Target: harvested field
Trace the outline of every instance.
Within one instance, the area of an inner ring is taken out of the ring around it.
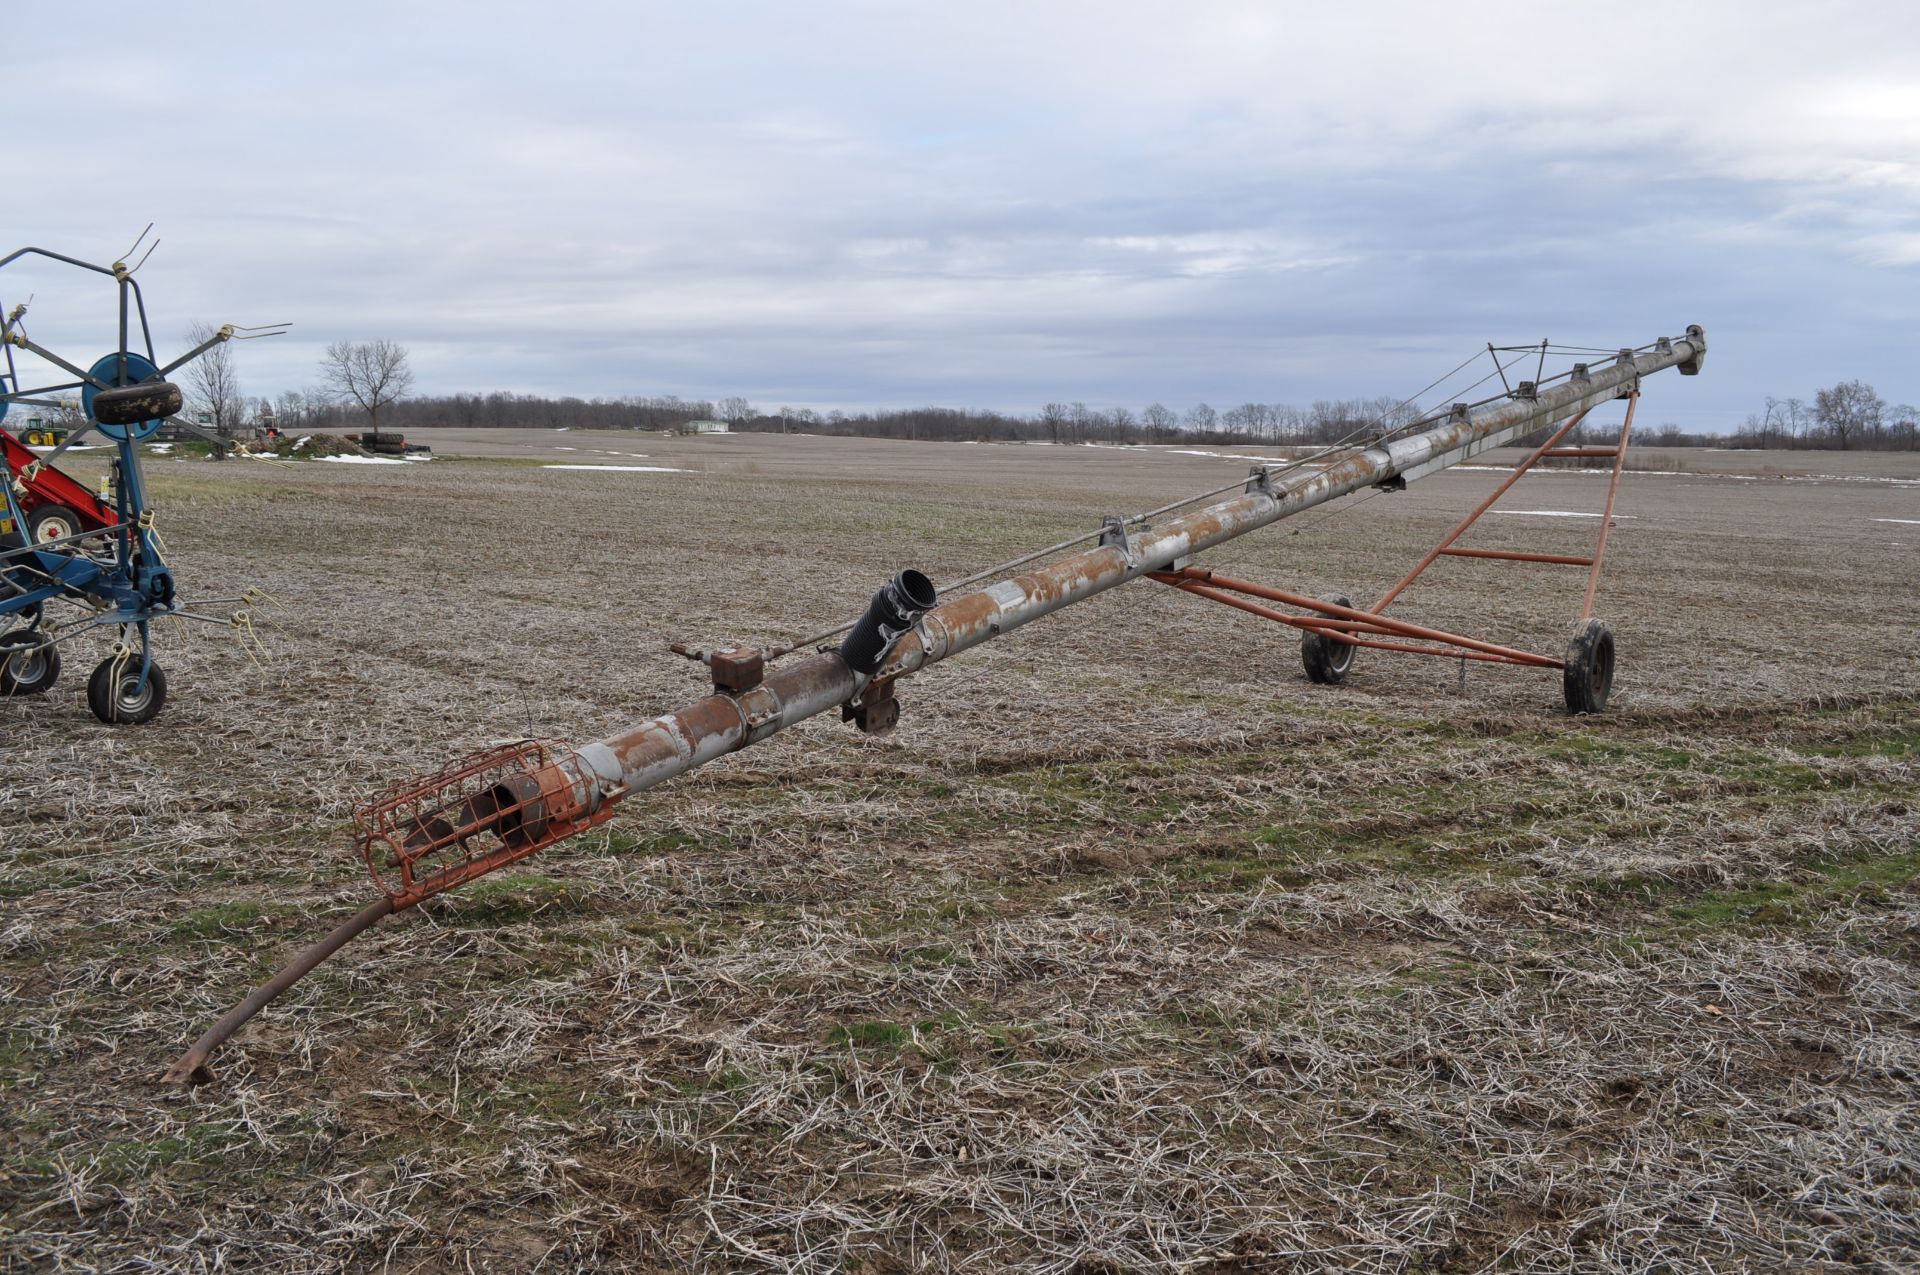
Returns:
[[[188,1040],[291,954],[374,896],[351,850],[350,806],[383,783],[508,735],[603,736],[705,690],[666,642],[791,637],[849,616],[900,565],[943,579],[1244,472],[1245,460],[1154,451],[734,437],[443,433],[430,464],[153,463],[161,526],[188,596],[273,592],[257,662],[216,629],[162,635],[173,701],[152,727],[107,732],[78,701],[96,652],[72,651],[61,686],[0,712],[0,1269],[28,1271],[1030,1271],[1913,1269],[1920,1249],[1920,524],[1920,474],[1830,455],[1796,482],[1630,473],[1598,611],[1616,627],[1622,665],[1607,717],[1567,719],[1556,674],[1480,667],[1365,652],[1347,686],[1309,686],[1291,632],[1140,581],[903,682],[901,729],[877,740],[823,717],[631,802],[604,828],[380,926],[273,1006],[218,1060],[219,1083],[179,1095],[153,1082]],[[1205,565],[1306,592],[1374,597],[1494,484],[1489,473],[1450,473],[1293,519],[1209,554]],[[1557,652],[1579,601],[1578,571],[1448,560],[1405,598],[1405,616]],[[1489,518],[1471,544],[1581,553],[1592,519]],[[1597,512],[1604,484],[1547,473],[1516,487],[1512,509]],[[548,463],[655,466],[680,472],[548,470]]]

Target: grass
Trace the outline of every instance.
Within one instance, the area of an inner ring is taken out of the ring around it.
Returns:
[[[167,639],[175,702],[150,729],[103,735],[63,687],[10,713],[0,763],[0,1042],[0,1269],[662,1269],[1051,1271],[1817,1269],[1844,1250],[1888,1270],[1918,1263],[1916,960],[1920,681],[1902,651],[1856,638],[1920,623],[1892,549],[1838,537],[1875,493],[1842,486],[1787,516],[1773,499],[1634,484],[1603,599],[1623,641],[1619,712],[1569,722],[1551,676],[1455,669],[1373,657],[1337,692],[1305,685],[1290,636],[1147,585],[1070,610],[902,683],[902,729],[872,740],[822,718],[624,804],[612,823],[375,928],[255,1021],[188,1098],[157,1090],[152,1075],[257,979],[372,896],[350,847],[352,804],[392,780],[527,728],[592,740],[707,691],[664,643],[809,632],[853,612],[906,561],[942,578],[1187,488],[1146,464],[1091,486],[1070,449],[890,448],[800,463],[763,450],[748,483],[716,471],[634,481],[444,458],[420,468],[153,466],[182,588],[219,597],[262,583],[285,601],[257,666],[212,632]],[[1480,490],[1441,479],[1318,530],[1236,541],[1217,566],[1311,591],[1376,592]],[[1553,649],[1567,600],[1446,563],[1407,614]]]

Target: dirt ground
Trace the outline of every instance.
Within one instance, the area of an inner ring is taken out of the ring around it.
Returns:
[[[1905,458],[1715,453],[1625,477],[1598,612],[1615,627],[1622,663],[1608,715],[1569,720],[1552,674],[1367,653],[1344,687],[1308,684],[1293,632],[1138,581],[903,682],[900,730],[870,739],[825,716],[627,803],[608,826],[380,925],[270,1008],[217,1060],[218,1082],[181,1094],[154,1082],[184,1044],[278,965],[376,895],[352,851],[351,806],[384,784],[505,736],[600,738],[706,691],[666,642],[789,638],[850,616],[902,565],[942,580],[1245,472],[1233,448],[1138,449],[435,431],[435,461],[401,465],[152,462],[159,525],[188,599],[266,588],[260,654],[211,625],[159,635],[172,701],[150,727],[103,729],[80,702],[97,650],[70,649],[61,685],[0,713],[0,1268],[9,1271],[685,1271],[1908,1270],[1920,1263],[1920,467]],[[1209,553],[1204,565],[1303,591],[1373,598],[1497,481],[1483,466],[1309,513]],[[1577,570],[1445,560],[1399,604],[1405,616],[1557,653],[1580,600]],[[1582,552],[1605,481],[1568,471],[1527,477],[1467,544]]]

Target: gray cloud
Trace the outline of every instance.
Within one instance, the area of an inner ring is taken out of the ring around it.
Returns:
[[[839,5],[417,4],[87,9],[28,2],[14,24],[40,43],[4,53],[9,98],[33,123],[15,134],[17,170],[43,175],[11,209],[20,240],[105,258],[151,218],[166,242],[143,275],[165,336],[193,319],[294,320],[295,336],[244,347],[240,372],[254,393],[304,386],[327,340],[387,336],[413,348],[421,388],[747,396],[824,407],[929,402],[1027,408],[1054,397],[1104,404],[1283,401],[1412,390],[1483,341],[1639,342],[1697,320],[1716,336],[1711,375],[1662,391],[1655,414],[1721,429],[1775,395],[1863,375],[1894,400],[1920,397],[1909,366],[1920,246],[1920,20],[1899,4],[1662,6],[1351,5],[1335,13],[1266,4]],[[39,332],[112,339],[60,280],[8,271],[2,301],[34,288]]]

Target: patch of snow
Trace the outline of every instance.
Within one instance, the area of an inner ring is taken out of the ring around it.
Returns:
[[[1886,523],[1904,525],[1911,525],[1920,526],[1920,519],[1875,518],[1871,521],[1878,523]]]
[[[370,465],[406,465],[407,461],[392,457],[344,455],[335,455],[319,458],[322,462]],[[270,456],[264,456],[259,459],[277,459]]]
[[[1181,449],[1167,449],[1170,454],[1189,455],[1220,459],[1250,461],[1270,465],[1286,466],[1294,463],[1293,458],[1277,458],[1254,454],[1224,453],[1205,450]]]
[[[549,463],[542,466],[547,469],[585,471],[620,472],[689,472],[683,469],[668,467],[632,465],[594,464],[559,464]]]

